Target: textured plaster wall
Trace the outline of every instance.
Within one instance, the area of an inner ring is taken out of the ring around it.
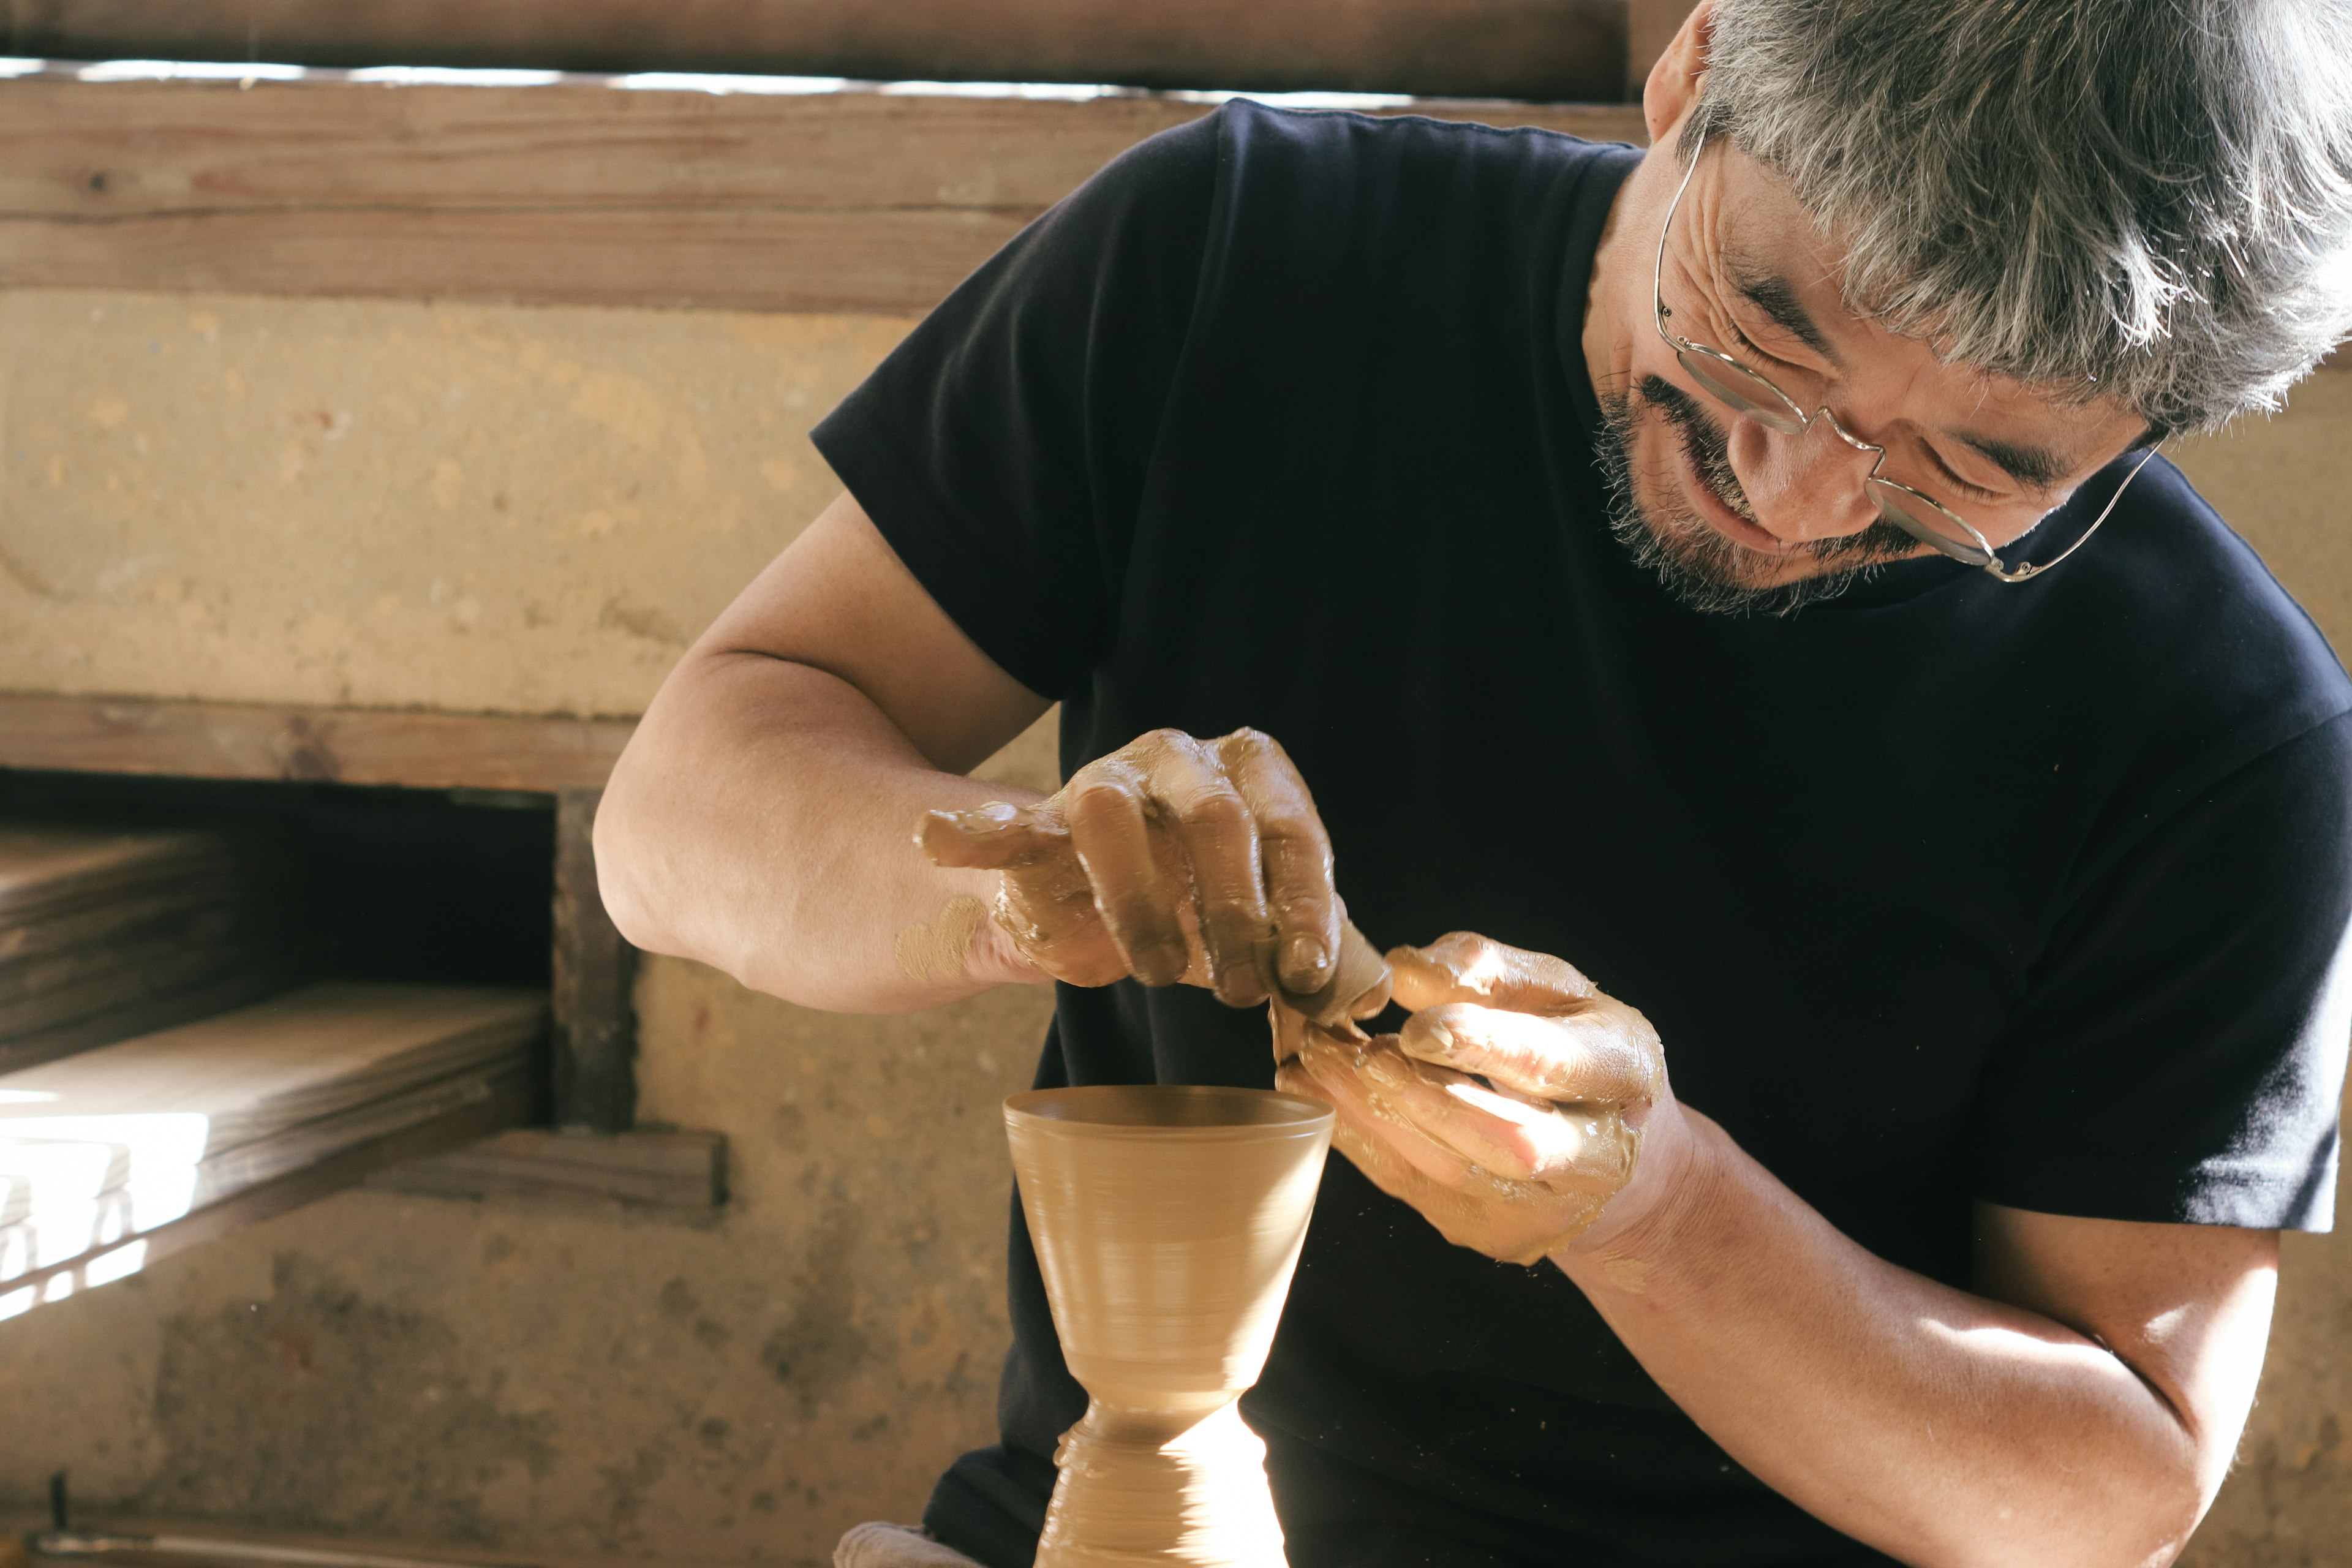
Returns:
[[[475,1205],[361,1192],[301,1211],[0,1328],[0,1505],[30,1506],[48,1468],[66,1463],[92,1508],[478,1545],[518,1554],[817,1563],[853,1520],[912,1513],[944,1458],[987,1434],[1003,1334],[1000,1250],[1007,1183],[992,1103],[1027,1078],[1047,1000],[1032,992],[892,1020],[826,1016],[751,995],[695,965],[656,961],[642,980],[644,1115],[730,1134],[736,1200],[708,1226],[514,1201]],[[0,689],[579,714],[635,712],[688,638],[833,492],[803,433],[906,328],[899,321],[50,293],[0,294]],[[2290,1238],[2278,1335],[2242,1465],[2188,1561],[2206,1568],[2351,1563],[2352,1249],[2331,1238]],[[2182,460],[2343,647],[2352,645],[2352,374],[2306,386],[2288,416],[2189,450]],[[1052,747],[1041,727],[990,765],[998,775],[1049,784]]]
[[[835,490],[804,433],[907,329],[897,318],[562,310],[41,291],[0,293],[0,686],[70,692],[579,714],[636,713],[686,643]]]
[[[1027,1082],[1050,998],[1032,990],[905,1018],[827,1016],[751,994],[695,964],[654,961],[642,978],[642,1116],[730,1135],[733,1202],[708,1226],[593,1209],[351,1194],[190,1253],[102,1291],[0,1325],[0,1504],[28,1505],[59,1464],[91,1508],[491,1546],[520,1553],[816,1563],[858,1518],[912,1515],[949,1457],[987,1436],[1004,1338],[1001,1254],[1009,1184],[994,1103]],[[45,292],[0,294],[0,689],[529,712],[635,713],[690,637],[835,492],[803,434],[906,330],[891,319],[498,309]],[[982,771],[1052,787],[1051,730],[1041,725]]]

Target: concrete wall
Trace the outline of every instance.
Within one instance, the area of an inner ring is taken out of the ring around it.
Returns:
[[[642,980],[644,1116],[730,1134],[736,1201],[709,1226],[520,1202],[470,1205],[360,1192],[319,1205],[0,1327],[0,1506],[30,1506],[47,1470],[67,1464],[91,1510],[211,1518],[559,1556],[820,1563],[846,1522],[913,1513],[944,1459],[988,1434],[1003,1333],[1000,1250],[1007,1183],[993,1102],[1027,1079],[1047,999],[1028,992],[899,1019],[833,1017],[749,994],[697,965],[655,961]],[[48,293],[0,294],[0,689],[534,712],[634,713],[688,639],[833,493],[803,433],[907,327],[903,321]],[[2340,1563],[2352,1535],[2351,1387],[2337,1348],[2352,1342],[2352,1253],[2334,1240],[2290,1238],[2280,1329],[2242,1464],[2189,1560],[2204,1567]],[[2336,521],[2352,483],[2352,374],[2306,387],[2289,416],[2190,451],[2183,459],[2339,642],[2352,637],[2352,545]],[[1050,783],[1051,745],[1040,728],[990,765],[999,775]]]

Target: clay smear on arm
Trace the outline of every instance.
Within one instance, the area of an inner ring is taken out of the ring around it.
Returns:
[[[976,897],[961,893],[948,900],[932,921],[911,924],[900,931],[895,947],[898,966],[909,981],[919,984],[958,978],[968,973],[971,944],[988,915],[987,906]]]

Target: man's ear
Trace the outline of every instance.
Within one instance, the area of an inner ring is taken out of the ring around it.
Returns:
[[[1700,0],[1650,71],[1643,87],[1643,104],[1646,127],[1653,145],[1658,145],[1682,120],[1699,97],[1712,34],[1714,0]]]

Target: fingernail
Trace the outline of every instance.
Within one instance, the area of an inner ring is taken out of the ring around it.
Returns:
[[[1291,975],[1318,975],[1329,964],[1329,958],[1319,941],[1312,935],[1302,933],[1292,936],[1285,950],[1285,970]]]

